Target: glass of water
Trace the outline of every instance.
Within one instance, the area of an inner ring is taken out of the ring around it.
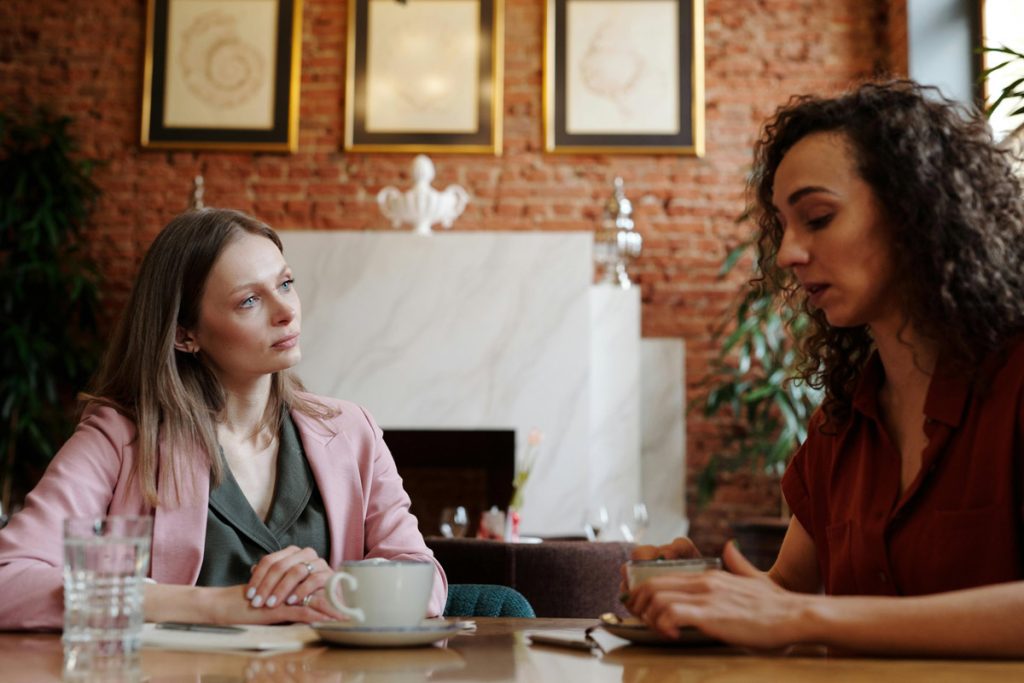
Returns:
[[[111,516],[66,519],[64,523],[64,623],[63,638],[65,674],[70,678],[123,667],[138,667],[138,653],[144,616],[143,601],[143,586],[150,560],[152,521],[150,517]]]

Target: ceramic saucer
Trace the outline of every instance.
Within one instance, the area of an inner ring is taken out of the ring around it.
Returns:
[[[678,638],[670,638],[652,629],[635,617],[622,618],[612,613],[601,614],[601,627],[616,636],[627,640],[635,644],[679,646],[698,646],[723,645],[722,641],[711,637],[696,628],[683,628]]]
[[[367,627],[343,621],[317,622],[310,625],[323,640],[331,643],[353,647],[404,647],[425,646],[457,634],[464,629],[464,622],[452,619],[427,619],[417,626],[407,627]]]

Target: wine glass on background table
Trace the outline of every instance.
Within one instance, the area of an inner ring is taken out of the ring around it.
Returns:
[[[625,541],[636,543],[642,543],[650,523],[649,513],[645,503],[641,501],[634,503],[630,511],[628,519],[621,521],[619,529]]]
[[[441,513],[440,524],[440,530],[442,535],[447,538],[461,538],[465,536],[468,529],[469,523],[468,514],[465,507],[461,506],[445,507]]]
[[[607,528],[610,520],[609,514],[607,508],[602,505],[595,505],[588,508],[585,516],[584,529],[586,536],[589,541],[597,541],[602,531]]]

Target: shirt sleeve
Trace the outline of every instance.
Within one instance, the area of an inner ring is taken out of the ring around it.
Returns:
[[[383,433],[370,415],[362,410],[374,432],[373,476],[366,509],[365,528],[366,558],[378,557],[395,560],[409,560],[434,563],[435,569],[434,586],[428,608],[428,616],[439,616],[443,613],[447,596],[447,579],[442,568],[426,545],[418,528],[417,519],[409,512],[410,498],[404,489],[393,458],[383,439]]]
[[[815,529],[811,496],[812,487],[810,471],[810,462],[821,438],[820,429],[824,419],[824,415],[820,408],[812,416],[809,422],[807,439],[798,449],[784,473],[781,486],[783,495],[788,506],[797,519],[813,540]]]
[[[112,423],[96,414],[110,409],[100,409],[84,416],[71,437],[57,453],[40,481],[28,496],[24,508],[12,516],[7,527],[0,531],[0,592],[3,596],[3,607],[0,611],[0,630],[60,629],[63,618],[63,519],[71,517],[106,515],[111,502],[121,466],[121,439],[108,428]]]

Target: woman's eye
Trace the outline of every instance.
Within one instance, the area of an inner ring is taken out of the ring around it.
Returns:
[[[830,214],[807,219],[807,223],[812,229],[817,230],[826,227],[831,221],[834,215]]]
[[[254,296],[250,296],[241,302],[240,307],[247,308],[253,307],[258,299]]]
[[[291,290],[294,284],[294,278],[289,278],[283,282],[280,286],[281,289],[286,292]]]

